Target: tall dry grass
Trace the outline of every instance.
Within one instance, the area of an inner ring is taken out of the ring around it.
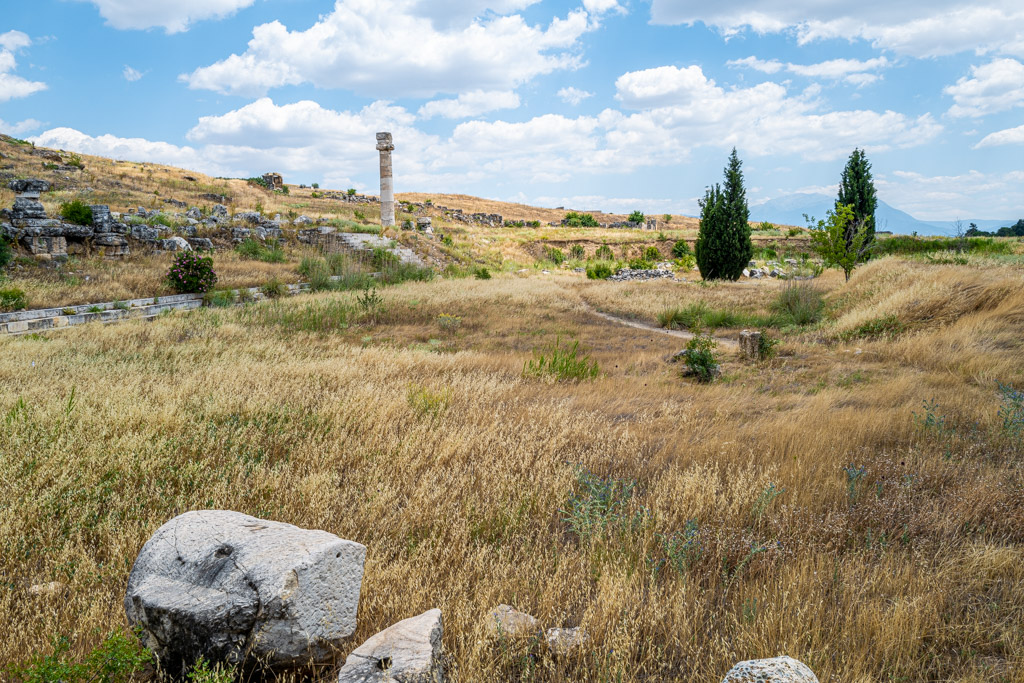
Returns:
[[[1024,681],[1024,487],[1020,446],[1001,436],[994,416],[1000,404],[986,373],[1021,382],[1018,349],[996,345],[981,355],[972,374],[913,359],[909,338],[856,353],[824,332],[791,341],[780,359],[754,366],[727,355],[724,380],[709,386],[688,383],[664,359],[677,340],[616,325],[588,313],[583,301],[641,301],[661,289],[585,283],[567,277],[502,278],[411,283],[385,290],[385,310],[373,320],[361,315],[352,293],[311,295],[234,310],[208,310],[112,327],[80,327],[46,337],[0,339],[0,623],[7,624],[3,663],[49,651],[53,635],[67,635],[79,654],[97,642],[97,630],[124,625],[121,602],[128,572],[141,545],[167,518],[191,508],[226,508],[336,533],[369,547],[357,631],[339,656],[397,620],[440,606],[455,680],[716,681],[739,659],[789,654],[808,663],[823,681]],[[577,657],[557,661],[540,648],[498,640],[486,629],[486,611],[503,601],[533,614],[547,626],[583,626],[592,638]],[[943,318],[941,306],[923,334],[958,336],[982,328],[1002,338],[1021,334],[1015,289],[998,285],[1016,271],[971,273],[983,292],[992,292],[981,328],[969,312]],[[558,337],[579,339],[599,363],[603,376],[583,385],[524,380],[520,372],[533,351]],[[635,481],[634,495],[577,534],[567,512],[585,497],[584,470],[602,482]],[[880,264],[850,284],[876,292],[849,300],[846,316],[886,295],[876,280],[901,281],[903,264]],[[946,419],[942,432],[914,421],[927,398]],[[746,297],[752,289],[726,286],[692,290],[712,298]],[[53,580],[64,585],[55,595],[31,594],[29,587]],[[441,313],[460,317],[460,327],[440,327]]]

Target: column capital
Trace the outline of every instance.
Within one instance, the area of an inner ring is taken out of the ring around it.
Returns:
[[[394,150],[394,145],[392,140],[392,136],[390,132],[377,132],[376,137],[377,143],[376,148],[380,151],[390,151]]]

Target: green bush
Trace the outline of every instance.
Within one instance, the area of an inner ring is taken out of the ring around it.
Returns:
[[[286,256],[284,251],[278,244],[264,244],[255,239],[248,238],[235,247],[235,250],[242,258],[270,263],[281,263],[286,261]]]
[[[570,247],[569,252],[572,259],[580,260],[584,258],[585,254],[585,248],[580,244],[575,244]]]
[[[135,637],[115,631],[107,635],[104,640],[81,661],[76,661],[70,656],[71,642],[67,637],[55,637],[53,653],[48,655],[36,655],[24,663],[7,665],[4,677],[16,683],[127,683],[138,679],[140,674],[153,659],[152,653],[143,647]]]
[[[677,240],[672,247],[672,253],[674,257],[679,258],[692,254],[692,251],[687,241],[683,240]]]
[[[27,308],[27,297],[22,289],[15,287],[9,287],[4,289],[0,289],[0,310],[7,311],[15,311]]]
[[[60,205],[59,212],[60,216],[66,221],[78,225],[91,225],[93,220],[93,216],[91,207],[76,199],[68,203],[64,203]]]
[[[569,227],[599,227],[599,224],[592,214],[586,213],[580,213],[573,211],[569,211],[564,218],[564,224]]]
[[[649,270],[654,269],[654,263],[647,259],[643,258],[635,258],[629,260],[628,263],[629,268],[636,270]]]
[[[598,363],[587,354],[580,351],[578,341],[574,341],[571,345],[561,346],[560,339],[556,338],[556,342],[545,350],[538,350],[534,352],[534,358],[524,364],[523,375],[526,377],[549,378],[555,381],[579,381],[597,378],[599,372]]]
[[[13,258],[13,250],[9,242],[6,237],[0,235],[0,271],[10,263]]]
[[[610,261],[614,260],[614,253],[609,245],[604,244],[597,248],[595,253],[595,257],[597,260]]]
[[[689,373],[702,383],[712,382],[717,372],[719,364],[714,354],[714,350],[717,344],[711,337],[703,335],[695,335],[687,344],[686,349],[685,362]]]
[[[772,304],[771,309],[782,316],[784,322],[795,325],[806,325],[818,322],[823,316],[825,306],[823,296],[819,290],[804,281],[790,283],[781,290]]]
[[[689,271],[695,267],[696,263],[696,258],[691,254],[687,254],[675,259],[675,263],[678,268]]]
[[[649,246],[643,251],[642,258],[649,261],[657,262],[662,260],[662,255],[659,249],[653,246]]]
[[[475,274],[475,278],[481,280],[488,280],[492,278],[490,271],[486,267],[478,268]]]
[[[203,257],[192,251],[177,254],[165,277],[169,285],[178,293],[204,293],[212,289],[218,280],[213,268],[213,259],[209,257]]]
[[[760,232],[765,232],[772,231],[776,230],[775,226],[771,223],[766,221],[763,221],[757,225],[755,229]]]
[[[277,278],[274,278],[260,286],[260,292],[266,297],[272,299],[279,298],[286,295],[288,292],[288,286]]]
[[[560,265],[565,261],[565,256],[561,249],[554,247],[548,247],[545,251],[545,258],[556,265]]]
[[[663,222],[667,223],[671,223],[672,218],[671,214],[664,214],[662,218]]]
[[[586,271],[587,279],[606,279],[615,273],[610,263],[606,261],[599,262],[588,264]]]
[[[646,218],[644,214],[639,210],[635,210],[628,216],[627,221],[633,223],[644,223]]]

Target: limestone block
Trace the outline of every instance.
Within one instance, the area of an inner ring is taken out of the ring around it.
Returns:
[[[444,667],[442,647],[442,617],[439,609],[432,609],[418,616],[403,620],[373,636],[349,655],[339,673],[338,683],[440,683],[444,681]]]
[[[722,683],[820,683],[811,669],[799,661],[787,656],[775,658],[743,661],[737,664],[727,673]]]
[[[213,244],[211,240],[207,238],[197,238],[193,237],[187,239],[192,248],[198,250],[213,250]]]
[[[191,251],[192,249],[190,244],[185,238],[178,236],[172,236],[172,237],[165,239],[159,241],[159,248],[168,251]]]
[[[156,227],[144,225],[135,225],[131,227],[131,235],[134,239],[142,241],[152,241],[160,239],[160,230]]]
[[[212,215],[220,217],[228,217],[228,211],[227,207],[222,204],[215,204],[212,209]]]
[[[91,205],[93,220],[93,226],[102,230],[100,231],[105,231],[106,227],[112,220],[111,214],[108,205]]]
[[[488,622],[489,630],[495,635],[515,638],[533,635],[539,632],[539,624],[536,618],[528,614],[521,612],[506,604],[501,604],[489,613]]]
[[[287,524],[263,520],[232,511],[205,510],[185,513],[164,524],[143,547],[130,574],[124,605],[129,625],[142,627],[143,641],[160,659],[161,666],[176,676],[202,656],[211,662],[249,665],[259,662],[278,668],[324,662],[355,628],[366,547],[323,531],[306,530]]]
[[[19,196],[14,201],[12,211],[12,215],[16,218],[37,218],[42,219],[46,218],[46,213],[43,204],[36,199],[23,196]]]
[[[13,180],[9,182],[8,187],[15,192],[24,196],[37,197],[42,193],[50,190],[50,182],[39,179],[22,179],[20,180]]]
[[[757,331],[744,330],[739,333],[739,346],[741,354],[746,360],[760,360],[760,350],[762,338],[762,333]]]

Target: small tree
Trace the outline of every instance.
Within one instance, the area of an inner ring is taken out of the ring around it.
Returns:
[[[705,196],[700,202],[701,212],[700,226],[695,248],[697,264],[704,280],[717,279],[738,280],[753,253],[753,246],[750,239],[749,210],[746,199],[741,168],[742,164],[734,147],[724,172],[725,180],[724,188],[717,184],[707,189]]]
[[[629,215],[627,221],[633,223],[643,223],[645,220],[645,216],[640,210],[635,210]]]
[[[869,242],[870,233],[867,224],[856,220],[852,205],[838,205],[834,211],[829,211],[825,219],[814,223],[813,218],[808,218],[808,227],[811,233],[812,243],[828,267],[835,267],[843,269],[847,283],[856,265],[866,260],[873,243]]]
[[[862,149],[857,148],[852,152],[842,173],[836,208],[846,204],[851,207],[854,219],[858,224],[864,226],[867,232],[865,245],[869,245],[873,242],[875,233],[875,216],[877,205],[877,198],[871,172],[871,165]]]

